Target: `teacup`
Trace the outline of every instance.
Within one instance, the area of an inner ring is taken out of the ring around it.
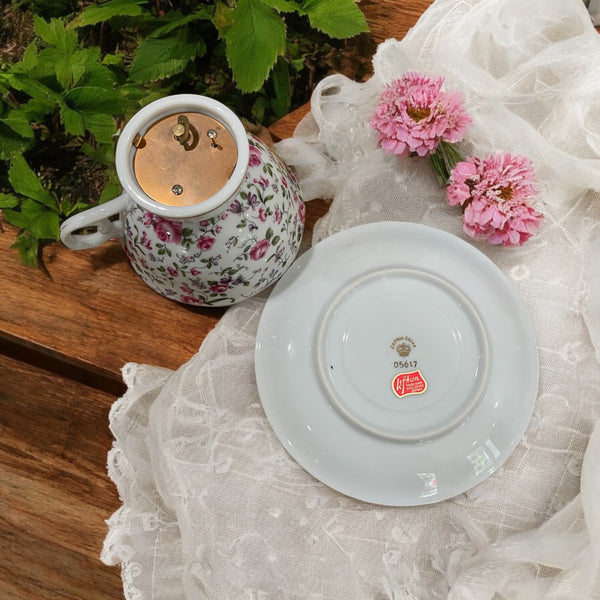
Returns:
[[[246,131],[238,117],[228,108],[215,100],[197,95],[183,94],[164,98],[151,103],[135,114],[125,126],[117,144],[116,166],[123,193],[116,198],[69,218],[61,226],[61,240],[71,249],[93,248],[114,237],[120,237],[123,248],[135,272],[155,291],[169,298],[190,305],[225,306],[255,295],[276,281],[292,263],[298,251],[304,227],[305,208],[295,176],[275,153],[263,142]]]

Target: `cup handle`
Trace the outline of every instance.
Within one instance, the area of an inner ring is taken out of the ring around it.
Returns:
[[[74,250],[89,249],[100,245],[111,238],[120,236],[123,225],[121,219],[112,221],[108,218],[125,211],[128,199],[127,194],[123,194],[113,199],[73,216],[66,220],[61,226],[60,234],[61,240],[67,247]],[[95,232],[74,234],[78,230],[94,226],[98,228]]]

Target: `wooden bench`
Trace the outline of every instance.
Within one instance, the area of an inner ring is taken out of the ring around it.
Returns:
[[[131,270],[117,241],[93,250],[73,252],[57,244],[45,249],[44,255],[49,274],[23,266],[11,247],[16,232],[6,225],[0,236],[0,254],[4,262],[0,271],[0,474],[0,597],[4,599],[56,599],[105,600],[123,598],[119,569],[106,567],[98,559],[107,529],[104,522],[120,505],[115,487],[106,474],[106,456],[113,440],[108,428],[108,415],[111,404],[124,390],[120,370],[126,362],[146,363],[176,369],[193,355],[223,313],[220,309],[189,308],[161,297],[149,289]],[[361,7],[367,16],[375,43],[392,36],[401,39],[432,0],[363,0]],[[275,124],[270,131],[278,138],[288,137],[307,110],[306,106]],[[307,205],[307,236],[315,222],[327,209],[327,202],[313,201]]]

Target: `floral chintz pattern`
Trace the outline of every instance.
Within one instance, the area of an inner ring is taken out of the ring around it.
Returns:
[[[255,295],[278,279],[290,265],[298,251],[304,227],[305,209],[296,178],[281,160],[260,141],[249,134],[250,156],[245,180],[235,196],[225,203],[221,214],[180,220],[170,220],[144,210],[132,202],[125,216],[123,247],[135,271],[154,290],[171,299],[190,305],[225,306]]]

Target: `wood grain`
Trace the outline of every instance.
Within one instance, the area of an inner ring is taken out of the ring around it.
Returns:
[[[207,309],[187,307],[162,297],[146,286],[132,270],[118,242],[109,242],[99,248],[87,251],[71,251],[56,243],[45,254],[49,276],[38,269],[24,267],[11,246],[16,232],[8,230],[0,236],[0,254],[4,258],[0,276],[0,289],[4,290],[0,311],[0,335],[7,345],[21,345],[64,362],[67,376],[69,365],[84,369],[91,374],[121,381],[120,367],[130,361],[177,368],[197,351],[202,341],[223,313],[222,309]]]
[[[0,545],[0,599],[57,599],[106,600],[122,598],[122,586],[119,569],[107,567],[100,562],[99,556],[107,529],[105,521],[119,505],[118,495],[106,472],[106,455],[112,441],[108,426],[108,411],[114,400],[113,396],[0,355]]]
[[[49,275],[38,269],[24,267],[11,247],[17,231],[7,229],[0,236],[0,254],[3,258],[3,267],[0,273],[0,289],[4,290],[0,311],[0,352],[46,367],[64,376],[113,392],[120,393],[121,369],[126,362],[136,362],[176,369],[197,352],[203,340],[226,309],[189,307],[160,296],[141,281],[130,266],[117,241],[111,241],[94,250],[72,251],[58,244],[49,248],[45,258]],[[320,201],[308,203],[305,239],[307,243],[315,221],[327,211],[327,203]]]
[[[146,286],[131,269],[117,241],[93,250],[75,252],[56,244],[44,252],[49,275],[23,266],[11,246],[17,233],[7,225],[0,233],[0,291],[0,469],[0,599],[5,600],[118,600],[124,597],[119,569],[107,567],[98,560],[107,529],[105,521],[120,505],[116,490],[106,473],[106,459],[113,440],[108,428],[108,410],[123,389],[120,370],[125,363],[132,361],[176,369],[196,352],[224,310],[186,307],[162,297]],[[432,0],[362,0],[361,6],[371,26],[373,39],[378,42],[389,37],[401,38]],[[308,104],[269,128],[274,137],[288,138],[308,109]],[[308,244],[315,221],[327,211],[327,201],[310,201],[307,206],[307,228],[303,245]]]
[[[434,0],[362,0],[359,5],[369,24],[372,37],[378,43],[390,38],[401,40],[416,23],[425,10],[432,4]]]

